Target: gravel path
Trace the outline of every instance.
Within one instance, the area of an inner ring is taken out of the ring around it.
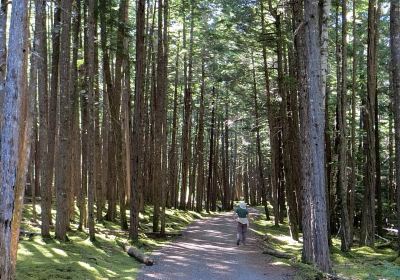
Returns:
[[[243,245],[237,246],[235,242],[236,238],[236,225],[232,218],[232,215],[225,213],[213,218],[204,220],[200,220],[189,226],[182,236],[174,242],[158,251],[152,254],[155,262],[152,267],[143,266],[137,278],[139,280],[153,280],[157,279],[168,280],[243,280],[279,280],[294,279],[295,272],[293,268],[280,262],[272,257],[261,253],[261,249],[257,245],[257,241],[254,234],[249,229],[248,234],[247,244]]]

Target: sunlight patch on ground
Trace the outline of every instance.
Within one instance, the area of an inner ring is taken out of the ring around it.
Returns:
[[[90,271],[96,272],[96,273],[98,272],[97,269],[96,269],[89,264],[85,262],[81,261],[78,261],[77,263],[84,268]]]
[[[291,265],[287,263],[280,261],[274,261],[276,262],[271,262],[271,265],[278,266],[284,266],[291,267]]]
[[[63,257],[68,257],[68,254],[63,250],[56,248],[52,248],[52,251],[58,255],[62,256]]]

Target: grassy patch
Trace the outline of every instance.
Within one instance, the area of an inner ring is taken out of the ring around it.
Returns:
[[[367,247],[353,247],[351,252],[346,253],[340,252],[340,239],[334,237],[331,252],[331,256],[334,272],[339,275],[350,279],[365,280],[370,280],[385,279],[389,280],[400,279],[400,264],[396,260],[397,253],[390,249],[374,249]],[[279,261],[289,263],[295,266],[299,272],[296,279],[314,279],[318,278],[318,272],[309,265],[304,264],[300,262],[301,256],[302,243],[294,241],[290,238],[289,228],[287,223],[279,226],[278,228],[274,226],[273,220],[269,221],[265,221],[265,215],[261,215],[257,220],[253,222],[254,225],[252,230],[263,237],[264,241],[269,245],[278,251],[284,252],[294,256],[294,260],[285,260],[279,259]],[[263,209],[259,208],[260,212],[263,213]]]
[[[118,223],[105,221],[96,224],[96,242],[93,243],[89,241],[87,232],[81,232],[76,229],[75,224],[71,222],[72,230],[68,232],[69,242],[62,243],[52,239],[44,241],[39,235],[32,238],[23,237],[19,244],[17,267],[17,279],[33,279],[38,280],[43,279],[134,279],[140,267],[139,263],[129,256],[116,244],[116,239],[128,242],[128,232],[121,230]],[[140,239],[135,245],[145,251],[150,252],[171,241],[171,238],[159,238],[153,239],[148,237],[143,233],[152,231],[152,207],[146,207],[145,211],[140,216]],[[206,218],[206,213],[199,214],[191,211],[166,210],[166,232],[179,232],[196,219]],[[29,232],[40,233],[40,224],[32,218],[32,205],[25,205],[21,229]],[[40,217],[40,206],[36,206],[38,217]]]

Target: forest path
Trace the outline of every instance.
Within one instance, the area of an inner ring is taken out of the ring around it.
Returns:
[[[197,221],[192,224],[183,232],[183,236],[179,238],[172,243],[153,253],[153,257],[155,262],[154,266],[143,266],[137,277],[138,280],[153,280],[157,279],[168,280],[243,280],[273,280],[294,279],[295,271],[293,268],[277,260],[270,256],[262,254],[262,250],[259,246],[256,234],[249,230],[246,245],[236,246],[236,223],[233,219],[232,213],[224,213],[212,218]]]

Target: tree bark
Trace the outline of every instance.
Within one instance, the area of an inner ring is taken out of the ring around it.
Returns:
[[[35,60],[35,67],[37,71],[37,77],[39,100],[39,150],[38,150],[40,161],[40,185],[42,190],[42,194],[52,186],[45,186],[50,180],[46,177],[52,175],[49,171],[49,166],[48,141],[49,136],[48,133],[49,128],[48,93],[48,84],[47,61],[47,41],[46,18],[46,1],[40,0],[35,0],[35,38],[34,40],[35,44],[34,49],[38,56]],[[46,207],[42,207],[43,211],[46,211]]]
[[[339,166],[338,195],[341,217],[340,221],[341,225],[341,249],[344,253],[350,250],[350,227],[348,207],[348,199],[347,161],[347,141],[346,137],[347,131],[347,123],[346,119],[347,111],[347,17],[347,0],[342,0],[342,52],[341,91],[338,100],[338,115],[339,137]]]
[[[375,128],[375,111],[376,89],[377,76],[376,75],[376,24],[377,4],[376,0],[369,0],[368,17],[368,43],[367,66],[367,92],[365,116],[365,128],[367,136],[365,145],[366,167],[366,182],[364,194],[364,201],[363,205],[360,243],[363,245],[374,246],[375,238],[375,203],[376,181],[376,175]]]
[[[111,221],[115,220],[116,212],[116,183],[117,179],[116,172],[116,145],[114,136],[115,118],[115,105],[112,101],[114,93],[114,86],[112,80],[110,62],[110,56],[108,46],[108,31],[106,23],[108,11],[108,0],[99,0],[101,39],[101,47],[103,54],[102,62],[103,68],[103,72],[105,83],[105,96],[107,99],[108,110],[109,114],[108,137],[108,145],[107,156],[108,160],[107,169],[102,172],[108,172],[107,179],[107,195],[108,205],[106,219]]]
[[[327,217],[325,181],[325,158],[320,156],[324,154],[324,128],[325,124],[324,113],[324,101],[323,80],[321,70],[322,57],[321,50],[320,34],[314,30],[320,30],[320,26],[327,23],[323,21],[319,22],[320,13],[317,0],[304,0],[304,27],[298,32],[304,32],[304,39],[305,47],[300,55],[304,55],[305,65],[305,71],[307,78],[306,91],[300,93],[300,115],[302,178],[303,192],[303,208],[305,212],[303,216],[303,259],[307,262],[313,263],[321,270],[327,272],[331,270],[327,231]]]
[[[258,100],[258,94],[256,80],[256,76],[253,53],[252,54],[252,76],[254,103],[255,125],[256,137],[257,157],[258,165],[257,163],[258,168],[258,172],[259,184],[261,188],[261,193],[262,201],[266,215],[269,216],[268,204],[267,197],[267,189],[265,183],[264,170],[264,166],[262,156],[261,144],[260,129],[260,120]]]
[[[353,0],[353,5],[352,9],[353,21],[352,25],[353,31],[353,40],[352,45],[353,45],[352,68],[352,84],[351,107],[351,151],[350,155],[351,165],[351,172],[349,182],[349,215],[350,237],[350,247],[353,243],[354,229],[354,224],[353,220],[355,208],[355,189],[357,181],[356,174],[356,153],[357,149],[356,142],[356,103],[357,101],[356,96],[357,82],[356,78],[357,68],[357,47],[358,49],[356,30],[356,0]]]
[[[189,37],[189,66],[186,61],[187,57],[185,52],[184,59],[184,87],[185,91],[184,98],[184,119],[182,137],[182,180],[180,202],[180,209],[186,209],[186,202],[187,188],[189,173],[190,161],[191,155],[190,151],[191,133],[191,123],[192,107],[191,109],[192,98],[191,77],[193,41],[193,21],[191,21],[190,33]],[[186,50],[186,31],[184,27],[183,32],[183,49]],[[186,5],[186,1],[184,0],[182,2],[184,12]],[[189,77],[187,73],[189,67]],[[186,22],[186,19],[183,20]],[[192,15],[192,8],[191,13]]]
[[[380,147],[380,137],[379,132],[380,134],[379,128],[380,124],[379,115],[379,104],[378,91],[376,88],[375,101],[375,117],[374,121],[375,121],[374,127],[375,131],[375,141],[376,175],[375,179],[376,181],[376,205],[377,203],[376,211],[376,215],[375,219],[376,221],[376,230],[378,235],[381,236],[383,235],[383,208],[382,193],[381,174],[381,170]],[[381,10],[381,3],[379,2],[377,7],[375,27],[376,33],[375,42],[376,48],[378,48],[379,36],[379,25]],[[376,82],[377,85],[377,79]]]
[[[132,149],[133,147],[132,156],[132,172],[131,189],[130,193],[131,201],[131,216],[130,220],[131,224],[130,231],[130,238],[134,241],[138,239],[139,217],[139,199],[138,195],[143,188],[143,181],[142,174],[139,169],[143,159],[142,155],[143,151],[142,152],[143,127],[144,123],[143,120],[144,114],[143,110],[145,81],[145,55],[146,57],[145,48],[145,0],[139,0],[136,12],[136,61],[135,94],[135,103],[133,120],[132,141]]]
[[[173,109],[171,139],[171,146],[169,156],[169,182],[170,200],[171,206],[177,208],[178,181],[178,161],[177,156],[178,158],[177,151],[177,134],[178,130],[177,125],[178,119],[178,93],[179,71],[179,57],[180,47],[178,42],[176,51],[175,70],[174,92],[173,103]]]
[[[0,13],[0,109],[3,103],[6,78],[7,48],[7,42],[6,37],[7,31],[8,1],[6,0],[1,0]]]
[[[213,184],[213,177],[215,176],[213,167],[214,165],[214,152],[215,144],[214,146],[215,128],[215,89],[213,86],[212,91],[212,97],[211,95],[212,101],[211,123],[210,132],[210,141],[209,143],[210,147],[209,151],[208,170],[207,188],[207,192],[206,211],[209,212],[212,210]]]
[[[61,1],[61,22],[60,45],[60,106],[60,116],[59,149],[60,153],[59,158],[60,162],[58,164],[56,170],[56,198],[57,204],[56,227],[56,238],[61,241],[67,241],[66,233],[68,224],[68,191],[67,187],[68,177],[68,164],[69,160],[68,151],[69,147],[70,125],[70,81],[69,77],[70,73],[70,39],[71,35],[70,31],[71,23],[71,14],[72,0],[67,0],[65,1]]]
[[[274,139],[276,136],[275,125],[272,112],[271,93],[270,89],[269,72],[267,61],[267,50],[266,45],[264,42],[262,51],[263,55],[263,66],[265,83],[265,87],[267,102],[267,107],[268,115],[267,115],[269,127],[270,136],[271,156],[271,181],[269,193],[273,192],[273,190],[277,188],[278,181],[278,177],[276,167],[275,169],[276,163],[275,165],[277,155],[275,153],[274,143]],[[261,19],[262,33],[265,37],[266,31],[264,9],[264,5],[263,0],[260,0]],[[266,216],[266,220],[270,220],[269,213],[268,209],[264,208]],[[274,212],[275,216],[277,208],[275,202],[273,202]],[[268,193],[268,190],[265,191]]]
[[[199,125],[197,141],[197,150],[196,152],[198,156],[197,175],[196,203],[196,211],[200,213],[203,209],[204,185],[204,114],[205,108],[204,104],[205,84],[205,62],[203,56],[202,61],[202,67],[201,90],[199,116]]]
[[[399,256],[400,254],[400,187],[399,189],[400,183],[400,3],[396,0],[391,0],[390,19],[390,44],[391,48],[392,68],[393,91],[394,103],[395,136],[396,154],[395,158],[396,174],[397,196],[397,215],[398,225],[397,223],[398,230]]]
[[[32,108],[29,108],[30,99],[28,95],[27,86],[28,29],[28,0],[13,1],[11,14],[9,42],[8,48],[14,50],[8,54],[6,67],[7,71],[1,110],[1,142],[0,207],[0,248],[0,278],[7,280],[15,278],[15,272],[18,236],[21,217],[26,174],[30,145],[28,145],[30,137],[31,124],[29,120]]]
[[[95,241],[95,221],[94,206],[95,184],[94,159],[93,145],[94,139],[94,88],[95,66],[94,47],[95,36],[94,38],[95,30],[95,18],[94,14],[95,6],[95,0],[88,0],[88,18],[87,22],[88,26],[87,44],[88,48],[88,63],[87,76],[88,80],[87,83],[88,89],[87,93],[88,107],[88,142],[89,146],[87,151],[88,163],[88,176],[89,180],[88,189],[88,223],[90,240],[93,242]]]
[[[51,70],[51,77],[49,111],[48,147],[49,163],[47,181],[44,186],[41,186],[41,193],[42,221],[41,230],[42,236],[46,238],[50,237],[50,224],[52,224],[52,216],[51,212],[52,202],[52,194],[53,178],[55,166],[54,167],[56,138],[57,130],[56,131],[57,123],[57,105],[58,101],[59,79],[60,46],[61,11],[60,5],[60,1],[56,1],[54,9],[54,18],[52,34],[52,54],[51,59],[52,63]]]

